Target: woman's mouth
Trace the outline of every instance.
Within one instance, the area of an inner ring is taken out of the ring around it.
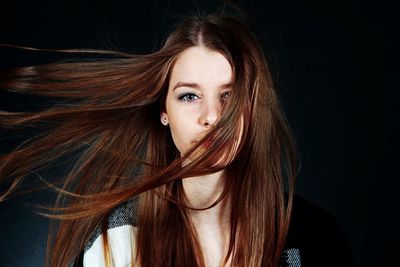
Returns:
[[[209,148],[212,144],[213,143],[212,140],[205,140],[201,145],[201,147],[205,148]],[[194,144],[196,144],[200,142],[200,140],[196,140],[191,142]]]

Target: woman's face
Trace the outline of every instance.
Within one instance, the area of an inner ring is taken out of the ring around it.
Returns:
[[[229,96],[232,85],[232,69],[228,61],[221,53],[200,46],[196,46],[184,50],[179,56],[172,70],[170,77],[165,107],[166,111],[161,113],[161,122],[169,125],[174,143],[182,156],[197,142],[204,137],[213,125],[217,122],[221,115],[221,111],[223,103]]]

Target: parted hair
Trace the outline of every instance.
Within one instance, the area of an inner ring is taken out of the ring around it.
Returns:
[[[107,244],[107,218],[115,207],[138,196],[138,226],[135,264],[143,267],[172,266],[180,267],[195,266],[204,267],[205,263],[196,231],[189,217],[190,206],[186,202],[182,179],[225,169],[227,178],[223,192],[213,206],[226,198],[230,198],[230,232],[229,247],[223,266],[231,257],[231,266],[277,266],[284,247],[289,225],[294,184],[297,171],[297,158],[295,143],[280,103],[262,47],[248,25],[241,19],[229,15],[210,14],[186,17],[169,36],[160,50],[144,55],[136,55],[113,51],[72,50],[67,52],[82,55],[108,55],[90,60],[77,60],[11,68],[1,70],[0,89],[51,97],[61,101],[43,110],[32,112],[0,112],[0,125],[5,128],[21,128],[38,124],[48,125],[42,134],[1,155],[0,178],[11,181],[9,189],[1,193],[1,200],[5,199],[31,174],[69,154],[78,154],[71,169],[52,186],[58,193],[56,203],[50,209],[40,212],[52,220],[48,242],[47,266],[69,266],[77,258],[96,227],[102,226],[105,257],[108,265],[112,266],[112,256]],[[170,73],[181,52],[193,46],[201,46],[220,53],[227,59],[233,69],[233,86],[230,97],[224,104],[222,115],[206,136],[185,155],[181,156],[174,145],[169,128],[160,124],[160,113],[164,111]],[[206,141],[214,144],[188,164],[187,160]],[[228,164],[216,164],[228,151],[234,151]]]

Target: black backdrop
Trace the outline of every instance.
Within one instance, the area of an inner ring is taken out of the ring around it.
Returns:
[[[272,70],[291,125],[295,133],[302,159],[302,164],[297,189],[298,194],[331,212],[346,232],[352,247],[355,266],[387,266],[394,263],[396,250],[395,242],[398,237],[395,197],[399,187],[397,167],[398,97],[396,80],[399,69],[394,58],[396,37],[395,7],[385,6],[384,1],[379,5],[374,1],[298,1],[280,0],[276,1],[238,1],[242,7],[254,20],[272,66]],[[138,1],[128,0],[98,1],[83,0],[79,1],[20,1],[13,1],[12,6],[1,6],[0,27],[0,42],[44,48],[109,48],[118,47],[133,53],[148,53],[159,47],[167,24],[174,20],[174,15],[186,13],[196,7],[203,8],[216,1]],[[46,233],[47,221],[29,211],[30,207],[25,203],[35,203],[46,198],[46,194],[35,193],[26,196],[15,198],[0,204],[0,266],[42,266]],[[39,99],[0,93],[0,109],[22,109],[26,106],[41,105]],[[0,54],[1,63],[19,62],[25,64],[40,59],[40,55],[14,55],[3,48]],[[5,150],[14,145],[13,139],[3,133],[0,149]]]

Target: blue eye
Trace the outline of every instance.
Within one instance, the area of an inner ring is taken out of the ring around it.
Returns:
[[[192,102],[200,98],[196,95],[192,93],[185,93],[181,95],[177,98],[181,101],[186,102]]]

